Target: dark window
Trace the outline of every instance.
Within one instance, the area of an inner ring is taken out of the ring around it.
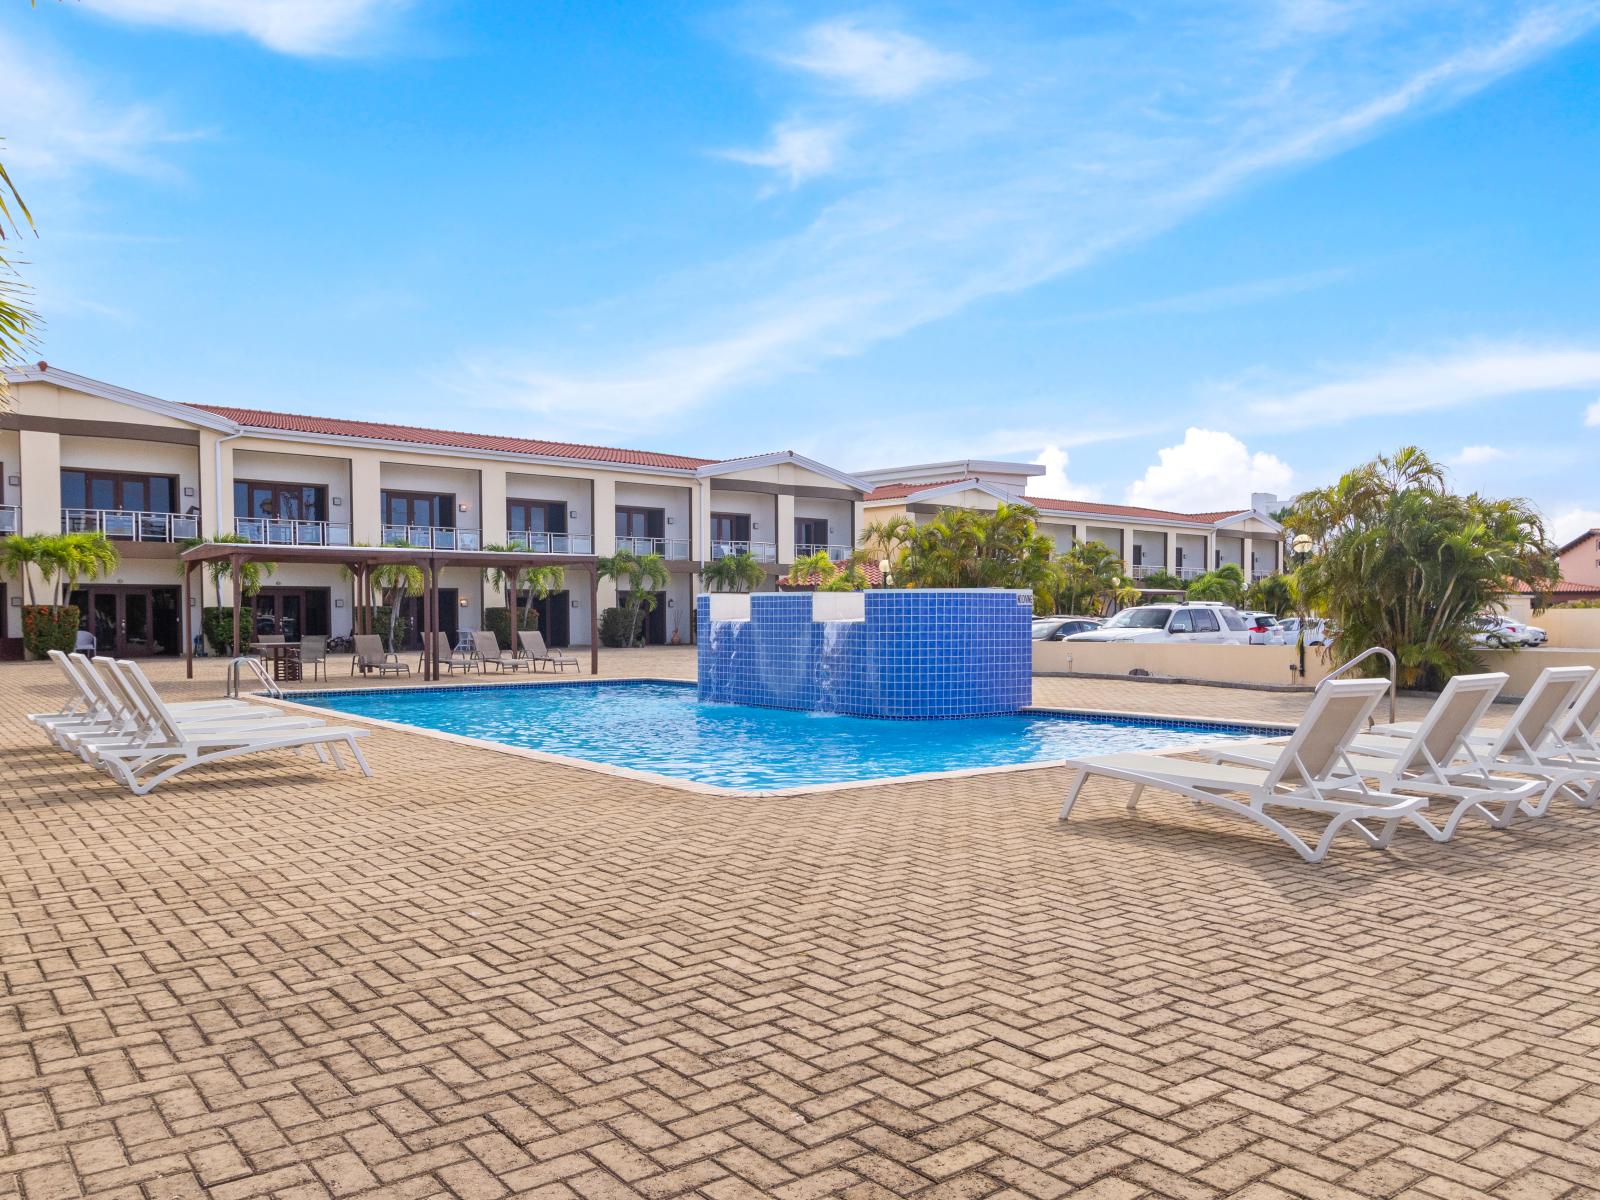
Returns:
[[[1199,633],[1217,632],[1220,628],[1216,615],[1213,611],[1206,609],[1190,610],[1193,621],[1194,632]]]
[[[327,490],[325,486],[257,481],[236,481],[234,487],[235,517],[307,521],[327,521]]]
[[[134,512],[174,512],[177,493],[176,478],[171,476],[79,469],[61,469],[62,506],[66,508]]]
[[[635,538],[665,538],[665,509],[620,506],[615,511],[615,532],[618,537]]]
[[[745,514],[712,513],[710,517],[711,527],[711,539],[716,542],[749,541],[751,532],[751,517]]]
[[[455,528],[455,494],[410,492],[385,489],[381,492],[384,524],[392,525]]]
[[[1196,630],[1192,612],[1186,611],[1180,611],[1175,613],[1168,627],[1168,633],[1192,633]]]
[[[567,531],[568,511],[565,502],[518,499],[507,499],[508,530],[512,532],[563,533]]]
[[[1230,608],[1224,608],[1219,611],[1223,624],[1231,631],[1243,631],[1247,627],[1242,617],[1234,610]]]
[[[829,525],[827,520],[819,518],[796,518],[795,540],[797,545],[827,545],[829,541]]]

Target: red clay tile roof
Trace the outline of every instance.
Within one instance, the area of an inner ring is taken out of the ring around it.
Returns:
[[[1523,595],[1546,594],[1551,596],[1568,595],[1600,595],[1600,585],[1594,584],[1587,584],[1563,581],[1546,592],[1536,593],[1524,585],[1518,587],[1518,593]]]
[[[882,574],[878,562],[863,560],[856,564],[867,578],[869,587],[876,588],[882,586]],[[780,578],[777,585],[780,590],[803,590],[816,587],[819,581],[818,574],[813,571],[802,584],[789,584],[786,576]],[[835,564],[841,572],[850,565],[848,560],[839,560]]]
[[[420,445],[553,457],[636,466],[693,470],[717,460],[678,455],[508,436],[469,433],[385,423],[318,417],[216,405],[195,404],[188,406],[221,416],[247,428],[306,433],[330,436],[385,440]]]
[[[1093,515],[1170,520],[1210,524],[1249,511],[1240,509],[1198,513],[1188,513],[1148,508],[1029,496],[1021,499],[1039,510],[1072,512]],[[865,497],[866,501],[900,499],[928,490],[964,483],[980,483],[976,478],[969,477],[926,483],[894,483],[876,488]]]

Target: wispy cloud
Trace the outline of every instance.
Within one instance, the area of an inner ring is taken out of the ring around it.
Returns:
[[[1506,458],[1506,452],[1498,447],[1482,444],[1465,446],[1448,460],[1452,465],[1463,466],[1483,465]]]
[[[845,130],[841,125],[810,125],[794,122],[785,122],[774,129],[767,146],[759,149],[733,149],[720,152],[721,156],[734,161],[769,169],[782,176],[791,187],[833,171]]]
[[[1235,283],[1088,312],[1052,317],[1039,323],[1043,325],[1071,325],[1100,321],[1169,314],[1204,314],[1263,303],[1267,301],[1310,292],[1350,278],[1354,271],[1348,267],[1336,267],[1326,269]]]
[[[356,51],[383,27],[384,22],[409,7],[409,0],[82,0],[84,7],[127,23],[169,27],[198,33],[244,35],[279,53],[308,56],[344,54]]]
[[[778,55],[779,61],[820,78],[844,91],[879,101],[905,100],[938,84],[979,74],[978,66],[962,54],[939,49],[928,42],[898,29],[872,26],[859,17],[820,22],[804,31],[793,51]]]
[[[1593,529],[1600,528],[1600,510],[1570,508],[1548,518],[1547,529],[1550,536],[1559,546]]]
[[[1449,104],[1576,38],[1600,21],[1594,0],[1522,1],[1441,13],[1429,6],[1354,8],[1326,29],[1271,48],[1262,43],[1259,13],[1247,21],[1228,5],[1188,22],[1138,22],[1129,32],[1052,40],[988,30],[983,57],[987,73],[948,90],[930,86],[955,68],[905,65],[925,61],[908,50],[883,68],[883,55],[822,54],[819,47],[848,45],[869,26],[847,22],[803,56],[815,76],[864,95],[912,97],[887,121],[861,110],[850,157],[863,165],[802,230],[615,300],[613,328],[650,329],[647,340],[621,345],[609,337],[584,343],[565,330],[543,330],[517,351],[468,355],[474,383],[506,404],[587,420],[603,403],[637,401],[634,419],[660,419],[728,393],[863,351],[986,299],[1029,288],[1167,229],[1270,174],[1337,153],[1405,118]],[[886,74],[876,83],[865,65],[869,61]],[[871,36],[901,46],[878,26]]]
[[[1584,426],[1589,427],[1600,427],[1600,399],[1596,399],[1586,408],[1584,416]]]
[[[1334,379],[1247,400],[1249,410],[1284,427],[1307,427],[1339,424],[1362,416],[1447,409],[1497,398],[1600,386],[1600,350],[1578,347],[1535,347],[1512,344],[1456,351],[1432,357],[1413,357],[1347,373]]]

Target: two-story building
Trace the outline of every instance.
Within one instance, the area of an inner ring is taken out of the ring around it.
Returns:
[[[939,463],[852,474],[788,451],[729,460],[165,400],[40,364],[7,373],[13,407],[0,415],[0,534],[100,530],[117,543],[122,561],[111,577],[80,583],[73,596],[104,651],[124,655],[180,653],[184,627],[178,556],[183,540],[224,536],[259,545],[344,546],[399,544],[457,552],[503,547],[562,556],[609,556],[620,548],[661,555],[671,574],[649,617],[649,642],[692,641],[692,603],[701,563],[746,550],[765,566],[772,587],[795,560],[824,550],[838,560],[851,554],[866,523],[904,512],[920,522],[945,507],[991,509],[1002,500],[1023,500],[1039,509],[1041,526],[1062,550],[1083,539],[1099,539],[1123,556],[1134,579],[1163,568],[1189,578],[1220,562],[1236,562],[1258,577],[1279,569],[1282,530],[1267,514],[1272,497],[1253,497],[1251,508],[1221,513],[1182,513],[1025,496],[1026,483],[1043,468],[1006,462]],[[353,628],[354,585],[337,564],[284,562],[266,577],[254,604],[259,632],[346,634]],[[441,572],[441,628],[481,629],[485,609],[504,604],[503,593],[476,568],[456,565]],[[591,641],[587,572],[569,574],[567,587],[539,602],[540,627],[553,646]],[[15,578],[0,581],[1,635],[19,638],[26,584]],[[209,580],[191,606],[232,604],[228,578]],[[602,580],[595,600],[601,609],[617,601],[615,584]],[[412,639],[420,625],[420,598],[410,600]],[[34,591],[44,600],[43,580],[33,572]]]

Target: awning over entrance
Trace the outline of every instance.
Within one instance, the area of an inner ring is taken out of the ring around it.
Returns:
[[[233,644],[235,653],[241,652],[241,568],[247,563],[291,563],[333,565],[347,568],[355,584],[357,632],[370,633],[371,575],[375,568],[395,564],[416,566],[423,572],[423,646],[435,645],[434,632],[441,628],[438,598],[440,571],[454,566],[480,571],[496,568],[504,570],[549,566],[580,570],[588,575],[591,640],[591,674],[598,674],[597,560],[594,556],[541,554],[513,551],[477,551],[391,546],[377,547],[207,543],[186,550],[182,555],[184,595],[184,639],[187,675],[193,677],[193,571],[210,563],[228,562],[233,583]],[[440,667],[434,654],[423,653],[423,679],[438,680]]]

